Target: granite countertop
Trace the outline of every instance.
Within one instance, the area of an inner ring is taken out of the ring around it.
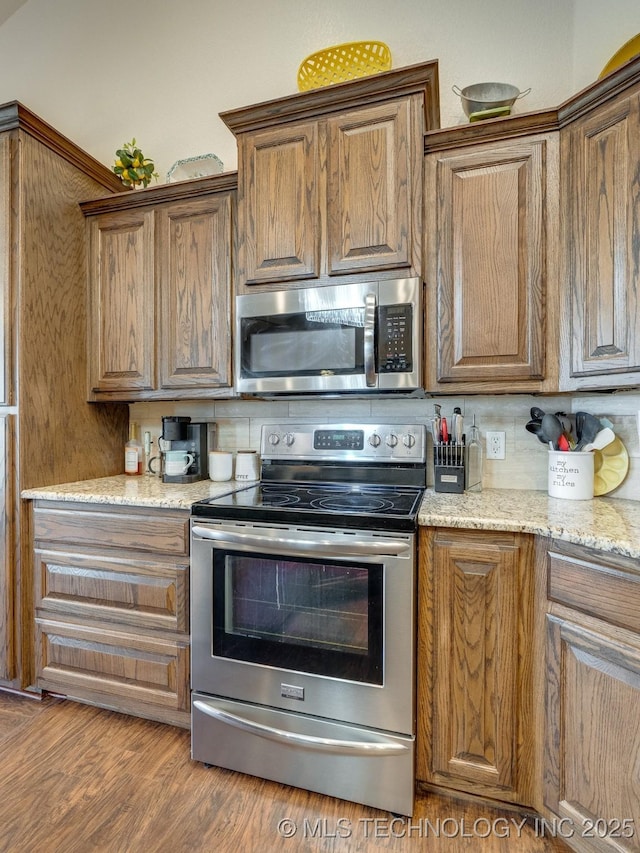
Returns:
[[[21,494],[22,498],[34,500],[48,500],[117,505],[189,510],[194,502],[203,498],[219,496],[245,487],[250,484],[233,480],[222,482],[214,482],[208,479],[189,484],[170,483],[164,484],[157,476],[128,476],[123,474],[110,477],[86,480],[24,490]]]
[[[538,490],[487,489],[480,493],[449,494],[427,489],[419,513],[418,521],[421,526],[448,527],[519,532],[548,536],[610,552],[640,558],[640,502],[600,497],[585,501],[566,500],[548,497],[546,492]],[[22,498],[190,510],[191,503],[203,498],[218,496],[247,486],[237,481],[217,482],[206,480],[191,484],[164,484],[156,476],[116,476],[30,489],[22,492]]]
[[[427,489],[419,513],[419,525],[518,532],[549,536],[561,540],[640,559],[640,503],[636,501],[598,497],[591,500],[568,500],[550,497],[542,490],[487,489],[479,493],[446,494]]]

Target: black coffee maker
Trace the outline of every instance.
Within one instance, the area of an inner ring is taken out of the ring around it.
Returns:
[[[162,480],[166,483],[192,483],[208,478],[208,434],[211,424],[205,422],[192,424],[190,416],[168,416],[162,418],[161,449],[164,457],[168,451],[180,451],[193,456],[193,460],[185,472],[180,474],[169,474],[166,470],[166,461],[162,468]]]

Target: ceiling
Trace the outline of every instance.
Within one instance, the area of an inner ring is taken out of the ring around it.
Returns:
[[[0,0],[0,26],[20,7],[28,0]]]

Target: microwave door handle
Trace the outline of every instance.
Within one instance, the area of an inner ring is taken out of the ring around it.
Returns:
[[[323,539],[297,540],[279,536],[267,539],[263,536],[259,536],[246,533],[239,533],[194,525],[192,533],[202,539],[216,540],[222,544],[243,545],[264,550],[267,546],[273,551],[284,554],[298,554],[310,552],[336,556],[397,556],[409,550],[411,546],[409,541],[382,538],[376,541],[354,541],[347,544]]]
[[[376,387],[375,359],[375,332],[376,298],[374,293],[368,293],[365,298],[364,344],[364,362],[366,385],[368,387]]]

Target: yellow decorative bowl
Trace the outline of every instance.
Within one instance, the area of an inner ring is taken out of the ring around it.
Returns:
[[[299,90],[304,91],[343,82],[389,70],[391,66],[391,55],[389,47],[384,43],[376,41],[347,43],[327,48],[312,54],[303,60],[298,70],[297,81]]]

